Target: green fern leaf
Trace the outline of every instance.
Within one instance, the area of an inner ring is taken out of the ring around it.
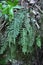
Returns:
[[[8,36],[8,40],[10,44],[11,42],[15,44],[15,40],[19,33],[20,33],[20,29],[22,25],[22,22],[24,21],[22,21],[24,17],[24,16],[23,12],[21,15],[21,13],[17,13],[15,16],[14,21],[13,20],[7,28]]]
[[[8,44],[7,43],[3,43],[5,44],[1,47],[0,52],[0,54],[3,54],[6,49]]]
[[[28,38],[29,42],[28,45],[31,46],[32,46],[34,42],[35,34],[34,30],[30,24],[29,21],[30,23],[30,19],[28,18],[26,18],[25,22],[25,26],[28,32]]]
[[[41,39],[39,34],[36,39],[36,43],[39,48],[41,48]]]
[[[20,43],[22,46],[22,52],[25,54],[27,51],[27,41],[28,43],[27,35],[27,31],[24,27],[23,30],[21,32],[21,38]]]

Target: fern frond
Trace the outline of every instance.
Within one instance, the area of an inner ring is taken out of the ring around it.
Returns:
[[[41,38],[39,34],[36,38],[36,44],[40,49],[41,47]]]
[[[22,13],[17,13],[19,14],[15,14],[14,22],[13,20],[7,28],[8,34],[8,39],[9,43],[13,42],[15,45],[15,40],[18,35],[20,32],[20,28],[21,28],[24,16],[24,14]]]
[[[33,28],[30,24],[30,18],[26,18],[25,21],[25,26],[28,32],[28,41],[29,39],[28,43],[29,41],[29,46],[32,46],[34,42],[35,34],[35,32]]]
[[[22,47],[22,52],[25,53],[27,52],[27,48],[28,40],[27,35],[27,31],[24,27],[21,32],[21,36],[20,43]]]
[[[3,43],[5,44],[1,47],[0,52],[0,54],[3,54],[6,49],[8,44],[7,43]]]

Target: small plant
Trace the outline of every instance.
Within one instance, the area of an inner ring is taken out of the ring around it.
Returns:
[[[35,18],[31,17],[31,15],[30,15],[32,13],[30,12],[32,10],[29,11],[24,9],[19,9],[19,10],[17,10],[16,12],[13,11],[13,8],[17,5],[18,1],[17,0],[14,0],[14,3],[11,2],[10,0],[7,0],[7,1],[2,1],[2,3],[0,3],[0,9],[2,13],[3,14],[5,15],[5,20],[7,15],[8,16],[8,19],[6,20],[7,21],[3,28],[5,27],[4,33],[3,32],[2,33],[0,32],[0,40],[1,41],[0,44],[2,45],[0,46],[0,55],[5,54],[5,59],[6,59],[6,61],[10,60],[10,59],[12,60],[12,59],[15,59],[16,58],[16,55],[19,51],[21,51],[21,53],[23,53],[25,56],[26,54],[32,54],[34,51],[35,48],[34,45],[36,45],[37,47],[41,48],[41,38],[40,35],[36,29],[36,26],[35,27],[34,20],[35,20]],[[9,21],[11,21],[10,23]],[[18,47],[19,47],[19,50]],[[2,3],[4,3],[2,4]],[[1,31],[2,31],[3,29]],[[35,41],[37,41],[35,42]],[[28,16],[27,15],[28,15]],[[36,21],[37,22],[37,21]]]
[[[0,4],[0,9],[2,12],[4,14],[8,16],[10,20],[12,20],[14,16],[14,14],[13,10],[16,5],[17,5],[18,1],[19,0],[10,1],[12,0],[8,0],[6,1],[2,1]],[[6,16],[5,15],[5,17],[6,17]]]

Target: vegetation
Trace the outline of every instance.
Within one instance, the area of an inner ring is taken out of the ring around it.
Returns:
[[[42,39],[43,41],[43,37],[42,34],[43,36],[42,29],[42,24],[43,16],[42,18],[43,14],[43,11],[37,6],[38,5],[33,3],[35,2],[31,3],[29,0],[28,3],[29,1],[28,6],[28,8],[25,4],[25,7],[23,7],[23,1],[20,7],[19,2],[18,0],[11,1],[11,0],[4,1],[6,0],[0,2],[0,65],[7,65],[8,62],[13,64],[16,65],[15,62],[16,59],[19,65],[19,61],[23,60],[22,61],[24,62],[23,65],[26,65],[24,64],[29,65],[35,65],[33,64],[38,65],[40,65],[42,62],[42,60],[39,53],[41,53],[42,50],[43,52],[42,48],[43,46],[42,41],[43,43]],[[24,3],[26,4],[26,2]],[[36,9],[38,10],[35,10]]]

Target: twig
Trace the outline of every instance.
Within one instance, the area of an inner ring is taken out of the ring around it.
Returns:
[[[43,14],[43,12],[38,5],[35,4],[35,5],[39,11]]]
[[[5,26],[3,25],[7,22],[5,20],[4,23],[0,26],[0,30]]]

